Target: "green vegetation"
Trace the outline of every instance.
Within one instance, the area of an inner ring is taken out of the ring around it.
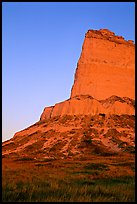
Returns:
[[[88,139],[84,139],[83,142],[85,142],[87,144],[91,144],[92,143],[92,139],[90,138],[86,138]]]
[[[2,201],[12,201],[17,202],[22,201],[27,202],[25,201],[34,202],[58,202],[56,201],[65,202],[69,201],[72,202],[97,202],[101,201],[102,202],[134,202],[134,179],[130,177],[124,178],[117,178],[101,180],[102,179],[96,180],[79,179],[70,181],[57,179],[50,181],[51,180],[40,181],[26,182],[26,183],[21,181],[9,183],[3,186],[2,197]]]
[[[62,161],[54,160],[49,161],[45,159],[44,161],[33,161],[29,160],[17,161],[12,161],[11,164],[6,160],[3,167],[2,192],[2,201],[5,202],[135,202],[135,182],[134,173],[128,174],[129,170],[135,172],[130,166],[134,167],[134,163],[133,159],[126,159],[114,157],[109,157],[105,158],[99,157],[95,157],[94,160],[83,160],[82,162],[79,160],[74,161],[70,160],[66,160]]]
[[[133,153],[134,155],[135,151],[135,147],[131,146],[127,146],[124,151],[126,152]]]
[[[34,159],[35,158],[27,157],[23,157],[15,160],[16,161],[33,161]]]
[[[73,116],[69,115],[65,115],[63,116],[59,119],[60,123],[64,123],[63,124],[67,122],[68,121],[72,120],[73,118]]]
[[[91,116],[64,116],[60,118],[59,116],[42,121],[37,122],[34,126],[41,125],[42,128],[48,126],[52,121],[55,126],[61,123],[66,128],[66,132],[58,132],[57,129],[45,128],[45,132],[37,131],[23,137],[20,141],[21,145],[22,145],[28,142],[32,139],[40,138],[40,140],[35,143],[29,145],[22,151],[2,156],[2,201],[5,202],[135,202],[135,155],[134,157],[135,147],[131,146],[119,139],[121,136],[125,137],[129,136],[133,137],[132,134],[134,126],[134,116],[118,115],[107,115],[100,113],[99,115]],[[101,142],[95,139],[101,135],[106,138],[110,138],[123,150],[120,152],[110,152]],[[43,151],[43,142],[45,143],[52,136],[55,143],[50,149],[46,148]],[[64,154],[60,151],[67,143],[67,138],[68,134],[70,142],[68,146],[68,150]],[[116,129],[120,127],[125,127],[128,129],[118,132]],[[15,146],[12,148],[16,148],[16,144],[10,144]],[[77,147],[80,153],[77,153]],[[105,123],[105,127],[101,126]]]
[[[108,170],[109,169],[107,165],[100,163],[89,163],[91,164],[87,164],[85,167],[85,169],[96,170]]]

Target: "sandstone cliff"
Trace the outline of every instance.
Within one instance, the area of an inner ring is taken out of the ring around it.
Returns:
[[[135,112],[134,101],[133,99],[128,98],[128,100],[123,99],[126,97],[120,98],[122,97],[110,96],[112,97],[105,99],[107,100],[97,100],[90,96],[86,95],[79,95],[81,96],[74,97],[63,102],[56,104],[54,105],[56,106],[46,107],[44,110],[40,118],[40,120],[43,120],[51,118],[51,117],[69,115],[95,115],[100,113],[105,114],[114,114],[119,115],[123,114],[134,115]]]
[[[106,29],[102,29],[100,30],[89,30],[86,34],[80,58],[78,62],[73,86],[71,91],[71,95],[69,99],[50,107],[46,107],[40,117],[40,120],[33,125],[23,130],[16,133],[13,138],[8,141],[2,143],[2,153],[3,157],[8,157],[10,153],[10,157],[28,157],[32,159],[62,158],[75,156],[79,158],[84,156],[93,154],[104,155],[122,152],[134,153],[135,143],[134,125],[135,121],[135,83],[135,46],[132,41],[126,41],[122,36],[117,36],[112,32]]]
[[[89,95],[97,99],[104,99],[108,98],[113,95],[121,97],[128,97],[134,99],[135,97],[135,85],[134,87],[135,81],[135,47],[133,43],[129,41],[124,40],[124,38],[120,36],[117,36],[112,32],[106,29],[102,29],[98,31],[90,30],[86,33],[84,41],[80,58],[77,67],[76,71],[74,84],[72,88],[71,94],[71,98],[78,95]]]
[[[135,47],[132,41],[126,41],[122,36],[117,36],[112,32],[107,29],[100,29],[99,31],[95,30],[90,30],[86,33],[82,49],[82,51],[77,67],[73,87],[72,87],[70,99],[63,102],[57,104],[51,107],[45,108],[41,116],[41,120],[52,117],[56,116],[85,114],[86,115],[92,114],[93,115],[101,113],[110,114],[130,114],[130,115],[134,114],[134,106],[123,99],[127,97],[134,101],[135,95]],[[109,106],[105,106],[105,101],[104,103],[100,100],[107,100],[114,98],[112,103],[109,103]],[[120,100],[117,99],[111,96],[117,96]]]

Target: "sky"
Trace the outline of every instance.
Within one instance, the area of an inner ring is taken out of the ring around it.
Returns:
[[[135,2],[50,2],[3,2],[2,5],[2,142],[12,138],[16,132],[20,131],[37,122],[40,118],[40,116],[46,106],[50,106],[65,100],[69,98],[74,79],[74,75],[81,52],[85,34],[90,29],[94,29],[96,30],[106,28],[112,31],[117,35],[123,36],[127,40],[135,40]]]

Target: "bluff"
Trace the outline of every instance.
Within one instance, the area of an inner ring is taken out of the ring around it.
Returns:
[[[86,33],[80,57],[77,66],[74,81],[69,99],[49,107],[46,107],[40,117],[39,121],[23,130],[16,133],[10,140],[3,142],[2,147],[2,153],[3,157],[12,157],[35,160],[56,159],[72,157],[85,158],[94,154],[101,155],[111,155],[117,153],[134,153],[135,149],[135,134],[134,130],[135,126],[135,67],[135,46],[132,40],[127,41],[122,37],[116,35],[107,29],[101,29],[99,30],[90,30]]]
[[[134,99],[135,97],[135,91],[134,87],[135,79],[135,49],[134,45],[132,41],[127,41],[121,36],[117,36],[112,32],[106,29],[102,29],[98,31],[93,30],[89,30],[86,34],[84,41],[80,58],[77,67],[76,71],[74,84],[72,88],[71,94],[71,98],[78,95],[90,95],[96,99],[104,99],[108,98],[113,95],[121,97],[128,97]]]
[[[57,104],[51,107],[45,108],[41,116],[41,120],[55,116],[72,115],[87,114],[85,115],[91,114],[93,115],[101,113],[108,114],[134,114],[134,109],[133,102],[135,98],[135,47],[133,41],[129,40],[127,41],[121,36],[116,35],[112,32],[107,29],[101,29],[99,30],[88,30],[85,36],[84,42],[82,47],[82,51],[77,65],[75,76],[74,83],[72,87],[70,99],[63,102]],[[109,105],[107,101],[111,101]],[[128,100],[124,99],[128,98]]]

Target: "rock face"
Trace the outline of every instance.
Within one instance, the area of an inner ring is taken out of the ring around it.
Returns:
[[[28,157],[32,159],[62,158],[75,156],[79,158],[83,156],[94,154],[103,155],[124,152],[134,153],[135,141],[134,127],[135,119],[135,59],[135,46],[132,41],[126,41],[122,36],[117,36],[112,32],[106,29],[98,30],[89,30],[86,34],[80,58],[77,67],[73,86],[71,91],[71,95],[69,99],[50,107],[45,108],[38,122],[31,126],[23,130],[16,133],[13,138],[7,141],[2,144],[2,154],[4,158],[9,155],[17,158],[20,157]]]
[[[95,30],[90,30],[86,33],[82,49],[82,51],[77,67],[75,75],[74,84],[72,88],[71,93],[70,99],[63,102],[59,103],[54,106],[46,108],[45,109],[41,116],[41,120],[52,117],[56,116],[85,114],[86,115],[91,114],[93,115],[101,113],[110,114],[134,114],[134,106],[131,105],[134,103],[128,103],[124,100],[125,96],[132,100],[136,99],[135,98],[135,47],[132,41],[126,41],[122,36],[117,36],[112,32],[107,29],[100,29],[99,31]],[[111,96],[117,96],[121,98],[118,102],[118,100],[114,101],[107,106],[104,105],[101,100],[107,100],[115,98]]]
[[[60,103],[56,104],[53,106],[45,108],[41,116],[40,120],[43,120],[48,119],[52,117],[68,115],[95,115],[100,113],[107,114],[114,114],[119,115],[123,114],[134,115],[135,111],[134,102],[134,100],[129,98],[123,97],[124,98],[120,97],[112,96],[111,97],[104,100],[98,100],[88,95],[81,95],[72,98]]]
[[[98,31],[89,30],[86,34],[82,49],[82,51],[77,67],[76,71],[74,84],[72,88],[71,94],[71,98],[78,95],[89,95],[97,99],[104,99],[108,98],[113,95],[121,97],[128,97],[134,99],[135,97],[135,49],[134,44],[129,41],[125,41],[123,37],[117,36],[112,32],[106,29],[102,29]]]

